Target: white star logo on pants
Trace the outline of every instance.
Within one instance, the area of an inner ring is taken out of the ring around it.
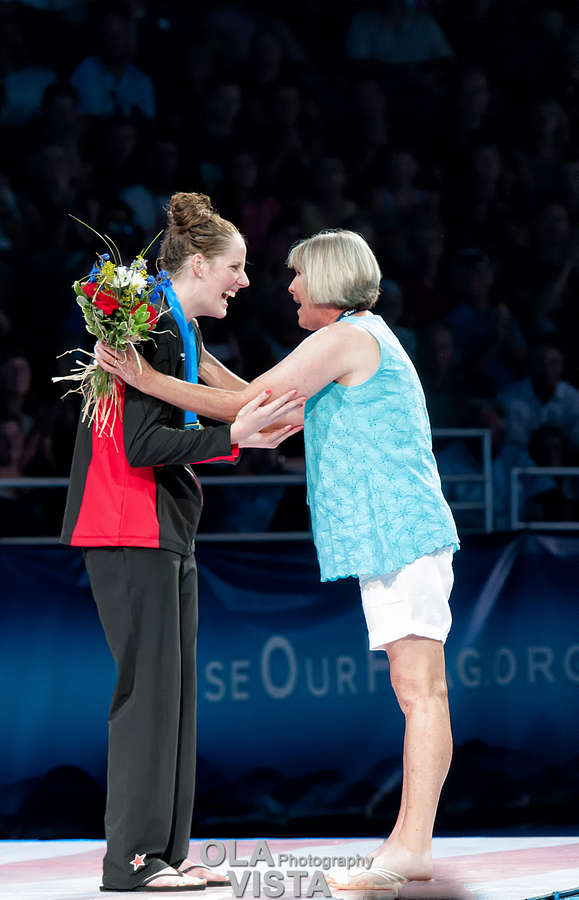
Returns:
[[[134,859],[130,863],[133,867],[133,871],[136,872],[139,868],[145,866],[145,861],[146,853],[140,855],[136,852]]]

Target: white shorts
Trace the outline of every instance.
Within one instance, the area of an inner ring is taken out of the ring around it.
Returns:
[[[361,597],[369,635],[370,650],[383,649],[386,644],[412,634],[445,642],[452,622],[449,601],[454,579],[452,566],[453,550],[449,546],[424,556],[385,576],[360,576]]]

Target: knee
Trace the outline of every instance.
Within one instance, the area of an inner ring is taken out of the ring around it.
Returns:
[[[400,707],[405,715],[414,708],[426,701],[447,703],[448,693],[446,679],[444,673],[435,673],[415,671],[409,671],[402,673],[391,673],[391,683]]]

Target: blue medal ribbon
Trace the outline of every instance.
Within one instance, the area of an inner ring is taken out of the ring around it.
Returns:
[[[197,384],[198,380],[197,348],[194,328],[192,323],[187,321],[177,296],[168,279],[162,284],[165,298],[170,308],[183,340],[185,360],[185,378],[188,383]],[[185,427],[198,429],[200,425],[194,412],[187,410],[185,414]]]

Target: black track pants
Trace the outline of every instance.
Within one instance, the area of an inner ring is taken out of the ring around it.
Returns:
[[[188,854],[194,795],[196,747],[196,679],[197,579],[194,556],[185,557],[167,550],[132,548],[93,548],[85,550],[85,560],[90,582],[106,637],[119,673],[109,713],[108,791],[105,824],[107,847],[103,869],[103,885],[111,888],[130,889],[167,864],[177,866]]]

